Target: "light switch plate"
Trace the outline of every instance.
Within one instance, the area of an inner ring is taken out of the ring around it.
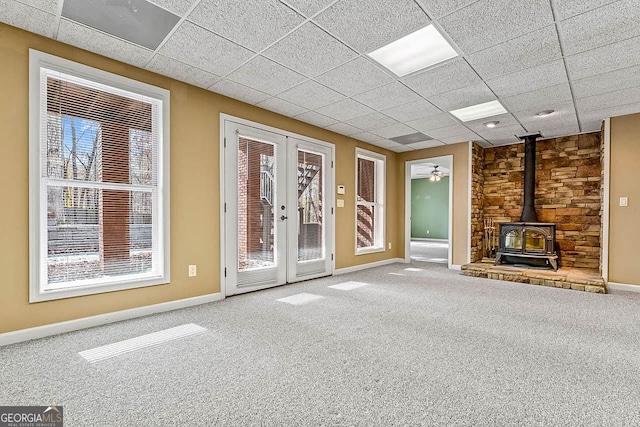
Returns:
[[[337,194],[345,194],[345,186],[343,185],[338,185],[337,190]]]
[[[342,199],[337,199],[337,207],[342,208],[340,207],[344,207],[344,200]]]
[[[628,205],[628,197],[620,197],[619,202],[619,206],[623,207],[627,207]]]

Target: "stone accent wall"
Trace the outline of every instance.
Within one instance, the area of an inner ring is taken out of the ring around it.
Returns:
[[[604,120],[601,126],[600,137],[600,156],[601,172],[600,195],[600,215],[601,219],[600,226],[600,259],[599,270],[602,274],[603,262],[603,255],[604,249],[602,243],[602,238],[604,231],[604,197],[605,191],[604,184],[605,186],[604,178],[605,170],[604,172],[605,151],[604,124]]]
[[[473,142],[472,149],[472,172],[471,195],[471,262],[480,261],[483,257],[484,213],[483,214],[484,200],[484,176],[483,172],[484,162],[484,148]]]
[[[535,206],[539,221],[557,224],[557,243],[561,266],[598,269],[600,265],[601,203],[602,168],[601,163],[601,133],[592,133],[537,141]],[[519,222],[523,200],[524,143],[506,146],[486,148],[484,152],[484,191],[483,218],[492,218],[497,222]]]

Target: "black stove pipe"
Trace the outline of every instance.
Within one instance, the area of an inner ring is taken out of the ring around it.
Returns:
[[[524,140],[525,144],[525,155],[524,178],[524,202],[520,222],[538,222],[537,216],[534,205],[535,199],[536,150],[536,139],[542,135],[536,134],[534,135],[527,135],[519,138]]]

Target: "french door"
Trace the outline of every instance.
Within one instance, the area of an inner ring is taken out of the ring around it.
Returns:
[[[333,147],[329,144],[309,141],[248,124],[227,119],[223,121],[225,142],[224,155],[224,202],[226,207],[224,237],[225,295],[232,295],[331,274],[333,251],[333,172],[332,167]]]

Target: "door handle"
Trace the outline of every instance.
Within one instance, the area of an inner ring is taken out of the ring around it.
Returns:
[[[285,220],[287,219],[287,216],[282,215],[280,218],[280,220],[284,221]]]

